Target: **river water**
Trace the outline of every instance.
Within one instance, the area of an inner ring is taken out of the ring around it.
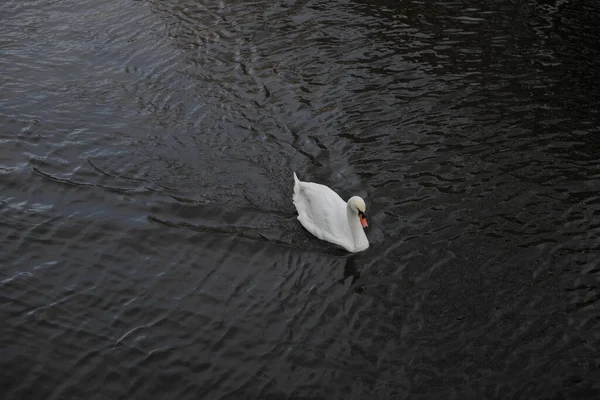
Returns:
[[[174,0],[3,0],[0,5],[0,398],[5,399],[600,399],[600,52],[600,6],[591,1],[464,1],[302,0],[296,1]],[[368,201],[370,249],[354,256],[313,238],[299,225],[291,199],[294,170],[301,179],[327,184],[346,198],[358,193]]]

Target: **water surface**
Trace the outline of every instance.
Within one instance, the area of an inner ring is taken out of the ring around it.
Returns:
[[[600,144],[599,7],[592,2],[543,1],[282,1],[126,0],[38,1],[4,0],[0,5],[0,384],[3,399],[251,399],[538,399],[594,399],[600,397]],[[353,256],[311,237],[297,222],[291,199],[293,170],[302,179],[328,184],[346,198],[357,193],[368,200],[370,250]]]

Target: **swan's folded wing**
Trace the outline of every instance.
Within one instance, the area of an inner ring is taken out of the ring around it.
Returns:
[[[339,245],[345,247],[347,244],[348,227],[346,213],[346,203],[332,190],[326,186],[309,182],[298,182],[294,189],[294,203],[298,211],[298,219],[307,230],[320,239],[328,241]]]

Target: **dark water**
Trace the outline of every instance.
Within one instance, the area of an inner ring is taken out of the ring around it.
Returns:
[[[121,0],[45,1],[3,0],[0,6],[0,398],[6,399],[600,399],[600,104],[600,6],[590,1],[295,1]],[[346,198],[357,193],[368,199],[371,249],[354,257],[312,238],[299,226],[291,200],[293,170],[303,179],[328,184]]]

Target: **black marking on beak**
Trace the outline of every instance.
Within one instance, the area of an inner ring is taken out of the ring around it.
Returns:
[[[365,213],[359,210],[358,212],[359,218],[364,229],[368,228],[368,221]]]

